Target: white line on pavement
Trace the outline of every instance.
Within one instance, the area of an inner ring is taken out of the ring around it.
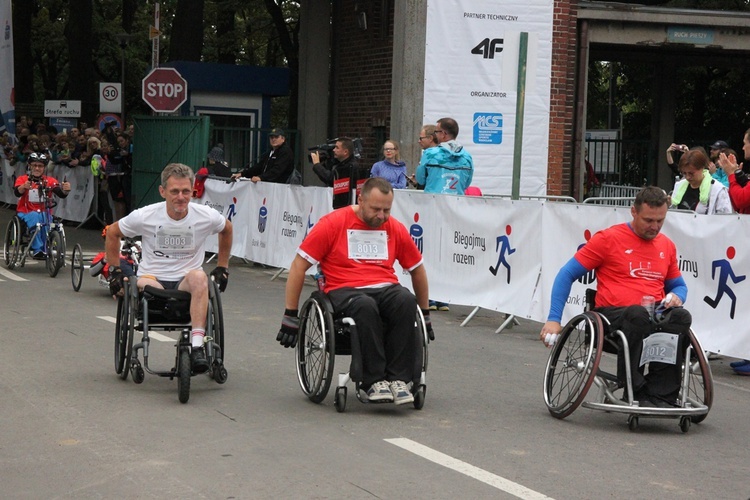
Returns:
[[[171,338],[165,335],[161,334],[157,332],[153,332],[149,331],[149,338],[153,340],[164,342],[176,342],[176,339]],[[116,324],[116,318],[109,316],[97,316],[97,318],[111,323]]]
[[[0,275],[1,275],[13,281],[30,281],[17,275],[5,269],[1,268],[0,269]]]
[[[520,498],[527,499],[549,499],[551,498],[507,479],[501,477],[437,451],[406,438],[397,438],[393,439],[385,439],[385,441],[400,447],[421,457],[448,468],[483,482],[505,492]]]

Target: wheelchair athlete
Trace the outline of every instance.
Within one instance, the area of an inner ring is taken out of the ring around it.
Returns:
[[[46,220],[46,208],[43,203],[42,190],[46,189],[61,198],[66,198],[71,190],[70,182],[59,183],[55,178],[44,175],[49,158],[43,153],[32,153],[27,157],[28,173],[17,178],[14,185],[14,193],[19,199],[17,205],[17,214],[29,229],[39,224],[43,224],[53,222]],[[34,260],[43,260],[47,257],[44,253],[44,242],[47,237],[47,228],[43,226],[43,230],[39,232],[31,243],[31,248]]]
[[[634,397],[641,406],[660,407],[674,407],[681,384],[681,363],[689,340],[691,314],[681,307],[687,296],[687,287],[678,268],[676,248],[673,242],[660,232],[667,214],[667,197],[662,189],[652,186],[639,191],[631,208],[632,221],[610,227],[597,233],[560,270],[553,284],[550,309],[547,321],[542,327],[540,338],[548,346],[553,346],[561,329],[562,313],[573,282],[593,269],[596,270],[597,289],[595,310],[608,319],[610,331],[621,330],[627,337]],[[679,333],[675,364],[649,362],[649,373],[644,377],[643,366],[639,367],[644,339],[656,331]],[[648,310],[639,304],[644,296],[652,296],[666,308],[658,323],[653,321]],[[618,352],[617,377],[619,385],[626,386],[625,353]]]
[[[422,310],[429,338],[434,340],[428,307],[428,281],[421,254],[403,224],[390,216],[394,189],[386,179],[374,177],[364,183],[356,205],[340,208],[321,218],[301,244],[290,267],[286,290],[286,308],[277,340],[285,347],[295,347],[299,330],[298,305],[307,269],[318,263],[325,278],[324,291],[328,296],[335,311],[352,318],[356,323],[361,345],[363,372],[362,388],[370,401],[404,404],[415,401],[406,383],[413,379],[414,361],[417,353],[414,338],[414,314],[417,304]],[[393,267],[395,259],[410,273],[416,297],[400,284]]]
[[[194,173],[187,165],[172,163],[162,171],[159,192],[165,200],[139,209],[109,226],[106,236],[106,258],[108,262],[118,262],[120,255],[120,242],[123,237],[142,236],[142,256],[137,273],[137,285],[140,291],[147,285],[157,288],[182,290],[191,293],[190,312],[192,330],[191,335],[191,363],[193,373],[205,373],[209,368],[203,345],[208,307],[208,278],[202,268],[205,243],[208,236],[218,233],[219,254],[216,267],[211,273],[222,292],[226,289],[229,274],[228,264],[232,242],[232,224],[221,213],[210,207],[190,203],[193,191]],[[110,290],[114,297],[122,293],[124,275],[120,266],[110,266]]]

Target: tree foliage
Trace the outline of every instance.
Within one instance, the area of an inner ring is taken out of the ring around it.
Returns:
[[[140,82],[151,66],[152,44],[149,38],[149,27],[154,24],[154,1],[135,0],[13,0],[14,45],[16,105],[41,108],[44,99],[73,99],[82,101],[84,115],[83,119],[91,123],[98,110],[98,85],[99,81],[120,82],[122,77],[121,65],[125,60],[124,106],[128,115],[149,112],[141,97]],[[290,67],[293,95],[287,99],[279,99],[272,107],[272,123],[296,126],[296,86],[298,58],[299,2],[286,0],[161,0],[160,8],[159,62],[183,60],[280,67]],[[118,42],[118,35],[134,35],[125,43]]]

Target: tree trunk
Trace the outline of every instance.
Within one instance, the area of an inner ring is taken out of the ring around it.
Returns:
[[[28,0],[14,0],[12,5],[13,13],[14,73],[15,101],[19,103],[35,103],[34,83],[33,58],[31,43],[32,19],[37,10],[35,3]]]
[[[204,0],[178,0],[177,6],[172,27],[168,60],[171,61],[200,61],[201,59],[203,40],[203,26]]]
[[[96,99],[94,72],[92,57],[93,52],[92,41],[92,24],[93,7],[92,0],[70,0],[69,20],[65,30],[65,35],[70,55],[69,76],[69,99],[82,101],[82,115],[81,119],[91,123],[98,112],[98,103]]]
[[[272,19],[278,35],[281,48],[287,61],[290,72],[290,97],[288,115],[288,128],[297,129],[298,87],[299,57],[299,43],[298,39],[299,27],[299,21],[294,25],[290,27],[287,23],[280,5],[274,0],[264,0],[268,12]]]

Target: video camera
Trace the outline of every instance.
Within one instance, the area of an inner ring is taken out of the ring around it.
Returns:
[[[333,156],[332,152],[336,145],[337,139],[331,139],[325,143],[321,144],[308,148],[308,151],[318,153],[320,164],[325,164]],[[308,162],[313,163],[312,157],[308,153]]]
[[[334,158],[332,152],[339,138],[329,139],[326,143],[308,148],[308,151],[318,153],[320,163],[325,164]],[[360,137],[351,139],[355,148],[352,152],[352,156],[357,159],[361,159],[363,151],[363,141]],[[312,157],[308,153],[308,162],[313,163]]]

